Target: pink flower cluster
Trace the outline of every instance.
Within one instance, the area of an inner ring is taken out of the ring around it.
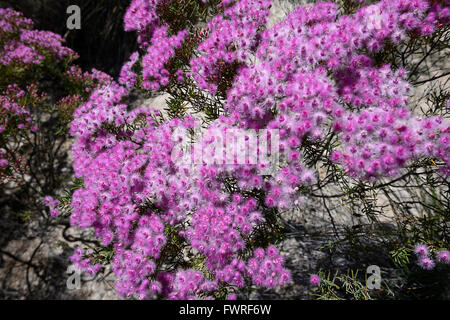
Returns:
[[[383,1],[360,9],[352,16],[337,17],[337,5],[332,3],[319,3],[310,7],[300,7],[287,16],[285,20],[263,33],[261,43],[257,51],[258,62],[242,69],[228,95],[227,110],[241,119],[240,125],[245,127],[276,128],[280,130],[282,146],[290,144],[295,148],[306,138],[321,139],[331,126],[338,133],[344,149],[333,153],[331,159],[345,165],[348,173],[359,178],[374,178],[384,175],[394,175],[412,158],[429,156],[441,158],[448,165],[443,169],[448,175],[450,130],[440,118],[418,120],[405,109],[409,88],[404,79],[405,70],[392,71],[388,65],[377,68],[373,67],[371,57],[360,54],[361,47],[378,52],[387,38],[397,43],[406,37],[406,31],[417,30],[424,24],[422,20],[428,9],[427,1],[415,0],[411,1]],[[288,160],[288,166],[293,162],[297,167],[290,170],[299,173],[305,169],[298,165],[299,156],[294,152]],[[271,114],[272,109],[277,109],[277,114],[273,120]],[[303,184],[304,180],[297,174],[298,182]],[[358,109],[365,109],[359,116]],[[356,108],[356,112],[346,107]]]
[[[138,52],[134,52],[130,57],[128,62],[126,62],[123,66],[121,70],[119,79],[118,80],[119,84],[123,85],[124,86],[129,90],[134,87],[135,83],[136,85],[137,74],[132,71],[133,66],[136,64],[139,58],[139,54]]]
[[[146,51],[142,56],[142,86],[144,89],[156,91],[162,86],[163,87],[169,83],[171,75],[167,69],[168,64],[175,54],[175,50],[181,47],[188,33],[186,30],[182,30],[172,36],[168,36],[168,25],[163,24],[158,17],[157,10],[159,6],[169,3],[165,0],[133,0],[124,17],[125,27],[125,31],[137,31],[140,47]],[[139,58],[139,54],[136,52],[131,56],[129,61],[122,68],[119,80],[119,83],[123,84],[130,90],[136,82],[137,75],[131,70],[133,66]],[[182,71],[178,70],[175,75],[178,81],[183,81]]]
[[[2,52],[0,60],[0,64],[7,66],[16,63],[22,63],[26,65],[30,64],[34,64],[36,65],[41,63],[44,58],[44,56],[31,47],[25,44],[15,41],[11,41],[10,43],[3,45]]]
[[[121,87],[114,83],[104,86],[94,91],[90,96],[90,100],[75,111],[74,116],[75,120],[72,122],[71,129],[71,134],[86,139],[90,139],[93,134],[105,123],[121,125],[125,123],[126,106],[123,104],[116,105],[127,92],[125,88]],[[102,146],[95,147],[91,144],[89,149],[94,149],[101,150]],[[105,140],[101,140],[100,143],[104,143]]]
[[[175,49],[180,48],[183,43],[184,39],[187,34],[187,31],[183,30],[172,36],[167,37],[167,33],[168,29],[167,26],[161,26],[155,30],[151,39],[151,44],[147,47],[147,51],[142,60],[143,69],[142,71],[143,81],[142,86],[144,89],[157,91],[161,86],[166,86],[169,82],[169,72],[166,68],[166,65],[175,54]]]
[[[414,253],[417,255],[418,259],[418,263],[421,268],[427,270],[432,270],[436,266],[436,262],[430,256],[430,254],[428,246],[423,244],[417,244],[414,248]],[[437,261],[443,264],[449,264],[450,262],[450,251],[446,250],[441,250],[437,252],[436,257]]]
[[[196,80],[200,89],[206,89],[215,94],[217,87],[217,82],[221,79],[220,68],[226,65],[230,65],[234,62],[245,63],[251,53],[256,47],[258,43],[257,35],[261,28],[267,23],[267,19],[271,5],[271,0],[239,0],[224,10],[224,16],[216,16],[208,23],[209,37],[198,46],[198,50],[203,54],[199,57],[191,60],[191,68],[194,79]]]
[[[169,283],[167,295],[168,299],[177,300],[191,300],[198,299],[202,296],[199,295],[206,295],[211,292],[217,289],[217,282],[205,279],[205,278],[201,271],[189,270],[180,270],[171,278]]]
[[[158,125],[152,119],[153,111],[146,109],[126,110],[126,105],[119,103],[127,90],[113,83],[95,91],[88,102],[75,111],[71,132],[77,139],[73,147],[75,175],[84,178],[84,187],[73,194],[71,224],[84,228],[93,227],[104,245],[112,244],[115,250],[114,269],[119,278],[117,284],[118,292],[124,296],[135,294],[143,298],[153,292],[152,286],[164,290],[164,283],[145,281],[151,276],[159,273],[155,265],[167,240],[164,231],[164,226],[172,226],[177,228],[181,237],[206,258],[205,265],[214,276],[215,285],[222,281],[242,287],[248,272],[244,261],[235,259],[246,246],[242,235],[249,235],[256,224],[262,221],[256,200],[235,194],[230,197],[223,191],[222,172],[211,165],[199,165],[193,167],[172,161],[171,155],[178,141],[174,130],[181,128],[191,128],[196,125],[194,119],[189,117],[182,121],[177,119]],[[278,276],[281,265],[273,247],[268,254],[276,260],[274,267]],[[139,209],[151,200],[155,208],[151,211]],[[290,279],[285,276],[267,282],[279,284]],[[107,126],[116,126],[119,130],[116,135],[108,132]],[[186,220],[191,222],[184,230],[179,228]],[[135,130],[128,130],[127,126],[134,123]]]
[[[0,111],[0,134],[10,125],[14,126],[15,128],[22,129],[26,127],[30,128],[32,120],[32,116],[30,112],[27,107],[22,105],[21,102],[25,100],[26,92],[22,90],[16,85],[9,85],[7,90],[4,95],[0,95],[0,104],[2,107]]]
[[[21,90],[17,84],[10,84],[0,97],[0,103],[1,107],[0,112],[0,133],[5,137],[10,134],[16,129],[21,130],[28,129],[36,133],[39,129],[37,125],[33,123],[35,116],[30,111],[29,105],[35,105],[45,100],[47,95],[44,93],[39,93],[36,85],[34,84],[27,86],[26,90]]]
[[[55,199],[54,199],[50,196],[45,196],[44,199],[44,204],[50,208],[50,215],[53,217],[55,217],[59,215],[58,204],[59,206],[59,201]]]
[[[152,33],[154,29],[159,23],[159,18],[156,12],[158,5],[165,0],[133,0],[130,5],[124,17],[124,29],[127,31],[137,31],[139,35],[147,34]]]
[[[421,33],[425,35],[429,35],[436,31],[439,28],[446,24],[450,23],[450,9],[448,6],[448,1],[445,1],[447,7],[443,7],[440,3],[436,3],[432,4],[426,17],[424,20],[425,23],[421,26]]]
[[[254,251],[254,256],[248,260],[247,271],[253,282],[258,286],[270,288],[282,286],[289,282],[291,278],[291,275],[289,271],[283,268],[284,260],[277,250],[274,246],[269,246],[264,250],[259,248]]]
[[[107,74],[101,71],[94,68],[89,72],[87,71],[83,72],[81,68],[76,65],[72,65],[69,69],[64,72],[64,74],[68,81],[74,84],[79,87],[83,87],[85,92],[90,93],[94,88],[101,87],[108,84],[112,82],[113,78]]]
[[[449,151],[450,141],[450,128],[444,124],[442,118],[438,117],[425,119],[413,118],[408,110],[402,108],[386,111],[380,108],[363,110],[359,115],[351,114],[345,117],[341,123],[342,127],[342,151],[334,151],[331,156],[333,161],[341,163],[346,166],[345,171],[352,176],[368,178],[375,178],[382,175],[396,176],[409,159],[425,157],[440,158],[444,160],[446,164],[450,164],[450,155]],[[448,166],[443,168],[445,175],[450,173]]]
[[[192,216],[192,221],[191,225],[183,235],[188,239],[192,247],[196,249],[206,257],[206,266],[211,270],[217,270],[216,275],[218,279],[231,283],[239,287],[243,287],[243,277],[245,269],[243,262],[234,259],[240,251],[245,248],[245,242],[242,236],[249,236],[255,225],[262,220],[261,214],[256,210],[256,201],[252,198],[245,200],[239,194],[235,194],[228,205],[225,205],[227,199],[223,199],[224,195],[220,194],[219,190],[220,185],[215,180],[217,173],[213,173],[212,167],[208,170],[206,167],[201,169],[203,173],[204,180],[197,183],[201,188],[199,196],[192,195],[193,200],[198,202],[199,204],[204,203],[208,205],[207,207],[194,208],[196,212]],[[217,186],[217,191],[215,192],[206,186],[206,183],[214,182]]]
[[[66,70],[63,75],[72,83],[64,87],[73,94],[65,97],[58,101],[53,107],[60,108],[59,119],[65,118],[70,119],[72,110],[82,102],[82,94],[89,91],[96,86],[102,86],[110,82],[112,78],[104,73],[94,69],[89,73],[82,74],[81,69],[75,66],[67,70],[67,65],[70,60],[77,57],[76,53],[62,45],[64,41],[61,36],[47,31],[33,30],[33,22],[14,10],[0,8],[0,67],[2,74],[1,81],[2,92],[0,92],[0,146],[2,150],[0,157],[0,174],[2,183],[14,178],[19,184],[28,165],[22,160],[29,157],[23,153],[22,146],[26,138],[39,131],[39,123],[46,117],[38,116],[41,112],[48,112],[49,106],[42,108],[45,102],[49,102],[46,93],[41,91],[43,87],[40,80],[48,78],[48,69],[41,68],[44,64],[47,68],[52,69],[52,78],[61,70]],[[51,213],[57,216],[57,209],[53,207]],[[34,83],[27,86],[16,84]]]
[[[381,49],[387,39],[398,43],[410,32],[422,32],[429,2],[422,0],[385,0],[362,8],[353,15],[338,17],[336,3],[321,3],[299,7],[271,29],[260,32],[265,23],[270,5],[269,1],[239,0],[225,10],[224,17],[216,17],[209,23],[210,35],[199,47],[207,55],[191,59],[191,69],[200,87],[215,92],[215,82],[208,77],[220,74],[221,62],[239,61],[242,65],[224,104],[226,113],[208,127],[204,138],[194,143],[201,151],[208,150],[215,140],[215,132],[227,133],[234,129],[275,129],[280,135],[279,148],[271,151],[282,153],[280,170],[272,176],[259,176],[260,165],[249,163],[220,164],[202,161],[191,165],[173,160],[173,153],[184,154],[177,146],[183,138],[178,129],[194,129],[198,124],[192,116],[159,123],[157,111],[146,108],[131,109],[123,102],[134,81],[130,71],[137,57],[133,55],[123,70],[122,86],[113,82],[95,90],[88,101],[75,112],[70,133],[76,138],[73,148],[75,175],[84,179],[84,186],[73,194],[71,223],[82,228],[93,227],[103,245],[111,245],[114,250],[113,268],[118,277],[117,288],[120,295],[147,298],[154,294],[170,298],[193,298],[209,296],[218,286],[243,287],[247,278],[257,285],[270,288],[286,284],[291,275],[283,266],[284,261],[273,245],[265,248],[248,248],[248,240],[263,221],[264,211],[291,208],[299,203],[298,186],[314,183],[315,173],[303,163],[299,148],[306,140],[321,141],[333,132],[342,144],[331,156],[332,160],[345,166],[348,173],[363,179],[395,174],[413,158],[427,156],[437,157],[449,164],[449,130],[440,118],[417,119],[406,109],[408,89],[404,69],[393,72],[389,66],[375,67],[369,55],[360,54],[365,49],[372,53]],[[167,64],[184,40],[186,30],[167,38],[167,28],[155,14],[159,1],[133,0],[125,18],[125,29],[138,31],[142,47],[147,51],[142,60],[144,88],[155,90],[169,82]],[[170,268],[164,265],[164,249],[170,239],[166,236],[169,232],[201,259],[199,270]],[[227,189],[226,179],[235,181],[235,190]],[[261,194],[262,198],[251,196],[251,192]],[[254,62],[248,61],[251,53],[255,55]]]
[[[1,41],[3,41],[5,34],[14,33],[22,29],[31,29],[34,24],[32,20],[24,17],[22,13],[16,11],[8,8],[0,8],[0,30],[2,30],[2,35],[0,38]]]
[[[91,258],[85,256],[92,254],[92,250],[89,250],[85,251],[80,247],[78,247],[73,254],[70,259],[73,264],[80,270],[86,271],[89,275],[93,275],[97,273],[102,267],[100,264],[93,264]]]
[[[68,48],[63,46],[64,39],[59,35],[52,32],[47,31],[35,30],[26,30],[21,33],[20,37],[20,41],[27,44],[31,46],[35,46],[48,49],[49,51],[53,52],[58,59],[62,59],[67,56],[74,55],[74,51]]]
[[[13,10],[0,8],[0,64],[7,66],[14,63],[27,65],[32,64],[40,64],[44,59],[46,54],[52,55],[55,59],[60,60],[77,57],[76,53],[70,49],[61,45],[64,41],[61,36],[47,31],[31,30],[33,24],[31,20],[24,18],[22,14]]]

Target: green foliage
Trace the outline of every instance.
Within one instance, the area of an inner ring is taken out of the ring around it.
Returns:
[[[157,11],[160,18],[170,24],[170,35],[176,34],[179,31],[194,28],[197,23],[201,22],[205,22],[211,17],[216,15],[222,11],[218,6],[221,0],[213,0],[208,3],[204,3],[200,0],[166,0],[160,5]]]
[[[407,268],[410,262],[411,252],[411,250],[407,248],[403,247],[400,247],[391,251],[390,252],[390,253],[394,262],[401,268]]]
[[[358,277],[359,270],[351,270],[349,269],[346,274],[339,274],[337,271],[332,277],[330,272],[325,273],[321,271],[318,275],[320,276],[321,282],[318,288],[314,292],[310,293],[319,300],[373,300],[368,289],[367,289],[363,283],[364,280],[359,276]]]
[[[66,217],[70,216],[71,212],[71,201],[73,193],[77,190],[83,187],[83,179],[81,178],[74,178],[69,184],[65,183],[69,186],[68,187],[64,189],[60,196],[56,199],[60,202],[58,208],[61,216],[66,216]]]

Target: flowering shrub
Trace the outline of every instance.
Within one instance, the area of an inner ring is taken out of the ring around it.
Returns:
[[[25,131],[38,132],[38,127],[32,123],[32,114],[23,104],[27,104],[31,106],[35,106],[40,103],[46,98],[44,94],[38,94],[36,85],[31,85],[27,87],[27,91],[22,90],[15,84],[9,85],[4,94],[0,96],[0,100],[2,108],[0,122],[1,145],[3,148],[0,152],[0,170],[2,177],[1,183],[4,184],[11,180],[17,179],[18,175],[25,172],[21,156],[14,148],[6,149],[7,143],[9,137],[17,138],[26,135]]]
[[[271,5],[269,0],[244,0],[215,2],[182,0],[170,1],[133,0],[125,16],[125,30],[138,32],[141,52],[134,53],[124,66],[118,83],[112,82],[96,89],[87,102],[75,111],[70,131],[76,140],[73,146],[75,176],[83,179],[83,187],[75,191],[72,200],[71,224],[83,228],[93,228],[103,247],[110,251],[112,258],[103,261],[97,251],[85,253],[80,248],[71,260],[89,272],[98,271],[101,263],[111,263],[117,278],[116,288],[120,295],[147,298],[155,296],[177,299],[234,297],[238,289],[251,285],[269,288],[286,285],[292,278],[274,244],[280,237],[279,213],[301,205],[303,196],[320,184],[320,175],[313,169],[320,161],[357,183],[375,183],[384,178],[398,178],[416,159],[429,158],[438,163],[441,177],[448,177],[450,160],[450,129],[442,117],[419,117],[407,108],[411,87],[407,80],[409,70],[388,64],[376,57],[389,45],[398,45],[412,37],[425,37],[438,31],[449,22],[449,10],[423,0],[385,0],[369,5],[360,2],[354,12],[341,15],[337,4],[322,2],[309,6],[300,6],[272,28],[264,30]],[[268,163],[235,162],[230,163],[201,161],[192,163],[176,161],[172,154],[185,155],[177,146],[183,139],[180,129],[187,131],[200,127],[199,120],[183,111],[167,121],[157,110],[141,107],[133,109],[126,104],[127,97],[133,89],[168,92],[172,97],[169,107],[187,102],[194,111],[203,111],[207,117],[203,138],[194,141],[193,148],[209,151],[218,134],[230,133],[233,129],[268,130],[269,135],[279,134],[279,145],[271,144],[271,151],[281,155],[277,173],[270,175],[258,173]],[[181,3],[191,6],[184,27],[170,19],[170,7]],[[209,5],[216,16],[192,14]],[[320,152],[311,152],[313,145],[324,147]],[[310,283],[319,284],[319,276]]]
[[[22,186],[33,187],[36,198],[40,198],[55,187],[56,177],[49,177],[55,173],[49,159],[57,159],[60,155],[60,147],[51,148],[57,143],[63,143],[68,125],[71,121],[73,112],[88,96],[91,89],[108,83],[112,80],[108,75],[96,70],[82,74],[81,69],[70,65],[77,56],[75,52],[63,45],[64,41],[59,35],[50,32],[33,29],[33,22],[14,10],[0,8],[0,72],[2,76],[0,80],[0,183],[2,188],[13,189]]]

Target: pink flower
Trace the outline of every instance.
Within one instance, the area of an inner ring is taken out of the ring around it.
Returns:
[[[442,250],[438,252],[436,256],[439,262],[443,263],[448,264],[450,263],[450,252],[447,250]]]
[[[237,295],[233,293],[232,293],[228,295],[228,300],[237,300]]]
[[[420,267],[426,270],[432,270],[434,268],[435,264],[433,260],[426,256],[423,256],[419,258],[419,262],[418,262]]]
[[[309,283],[313,286],[317,286],[319,285],[321,281],[320,277],[316,274],[312,274],[309,279]]]
[[[424,256],[428,256],[429,254],[428,246],[422,244],[418,244],[414,247],[414,251],[416,254],[417,255],[421,257]]]

